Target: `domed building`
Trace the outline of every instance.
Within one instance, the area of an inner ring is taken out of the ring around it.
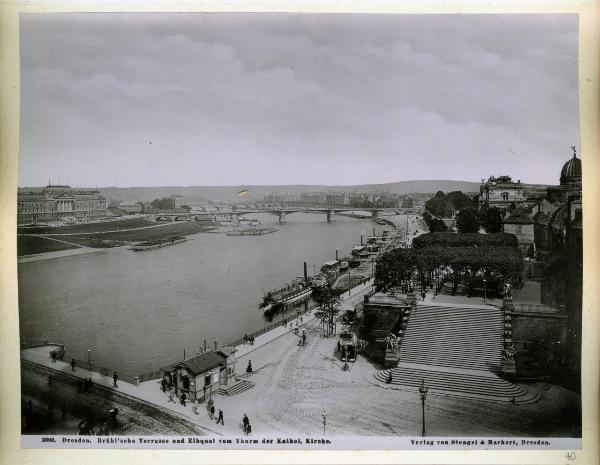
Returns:
[[[572,147],[573,153],[573,157],[566,162],[563,166],[560,177],[560,185],[547,188],[547,199],[553,203],[565,203],[568,201],[570,194],[580,194],[582,190],[582,172],[581,159],[577,157],[575,147]]]

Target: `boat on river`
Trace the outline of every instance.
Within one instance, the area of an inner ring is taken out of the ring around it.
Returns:
[[[274,313],[281,308],[299,301],[308,299],[312,293],[312,289],[309,283],[300,278],[299,278],[278,289],[266,293],[259,307],[264,310],[264,314],[268,316]]]
[[[144,251],[156,249],[188,241],[187,237],[181,236],[172,236],[172,237],[161,239],[157,239],[134,244],[132,248],[133,251]]]
[[[231,236],[253,236],[269,234],[278,231],[274,228],[262,228],[250,227],[248,228],[241,228],[235,229],[226,233],[226,235]]]

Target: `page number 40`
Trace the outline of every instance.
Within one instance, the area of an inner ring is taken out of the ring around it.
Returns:
[[[569,461],[574,461],[576,459],[576,455],[574,451],[571,451],[566,454],[566,459]]]

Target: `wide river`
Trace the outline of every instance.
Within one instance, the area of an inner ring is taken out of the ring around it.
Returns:
[[[187,242],[151,251],[138,253],[122,248],[75,256],[19,264],[20,334],[25,343],[46,340],[64,343],[69,355],[85,360],[90,348],[94,363],[134,375],[154,370],[181,359],[184,349],[189,357],[206,341],[210,346],[215,338],[222,343],[230,342],[267,324],[258,306],[265,291],[286,283],[303,274],[303,262],[307,261],[309,275],[318,270],[324,261],[335,259],[336,248],[341,256],[349,255],[351,248],[373,232],[391,228],[370,221],[337,216],[332,223],[327,223],[323,214],[294,213],[288,216],[288,224],[278,225],[276,217],[268,214],[254,215],[264,225],[276,227],[278,232],[261,236],[228,236],[224,234],[202,233],[191,236]]]

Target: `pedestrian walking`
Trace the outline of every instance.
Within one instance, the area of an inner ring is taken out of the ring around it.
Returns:
[[[426,294],[425,290],[422,290],[421,293],[422,299],[424,302]]]
[[[197,415],[198,413],[198,401],[197,399],[193,401],[192,409],[193,413]]]
[[[219,408],[218,418],[216,423],[218,424],[221,423],[224,427],[224,418],[223,411],[220,409]]]
[[[251,434],[252,430],[251,424],[249,423],[248,422],[246,429],[246,435],[247,435]]]
[[[118,388],[118,384],[117,383],[119,379],[117,372],[114,372],[113,377],[113,386],[114,388]]]
[[[249,342],[249,338],[247,334],[244,334],[243,340],[244,338],[244,344],[247,344]]]
[[[173,398],[173,391],[170,389],[169,388],[168,394],[169,398],[168,396],[168,402],[176,403],[175,402]]]
[[[246,413],[245,412],[242,420],[243,428],[244,433],[245,432],[247,432],[247,428],[249,424],[249,420]]]
[[[252,363],[251,365],[251,360],[249,360],[246,371],[247,373],[251,373],[253,372]]]
[[[163,378],[161,381],[161,389],[164,393],[166,390],[166,384],[167,384],[165,379]]]
[[[75,370],[76,364],[76,362],[75,361],[72,357],[70,364],[72,373],[73,372],[77,371]]]
[[[209,412],[210,419],[212,420],[214,419],[215,409],[214,404],[211,404]]]
[[[57,356],[55,351],[51,351],[51,363],[56,363],[56,360]]]
[[[186,404],[185,402],[186,400],[186,394],[184,393],[182,393],[180,398],[180,402],[185,408]]]

